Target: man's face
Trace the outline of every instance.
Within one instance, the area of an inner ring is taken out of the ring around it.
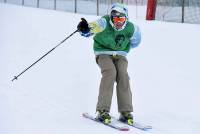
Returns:
[[[114,25],[115,28],[117,29],[121,29],[126,21],[126,17],[125,14],[118,12],[114,10],[111,12],[111,20]]]
[[[126,20],[126,17],[124,16],[122,17],[113,17],[113,23],[115,27],[115,28],[120,29],[122,28]]]

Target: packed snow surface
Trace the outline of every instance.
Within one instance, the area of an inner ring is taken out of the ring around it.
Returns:
[[[200,70],[199,53],[200,47],[199,43],[200,25],[161,22],[155,21],[146,21],[143,19],[136,19],[133,17],[134,12],[129,12],[131,21],[138,25],[141,29],[142,33],[142,41],[140,46],[130,51],[127,57],[129,61],[129,70],[131,89],[133,94],[134,114],[134,119],[138,121],[153,126],[152,130],[146,132],[133,128],[128,132],[119,132],[113,129],[86,119],[82,117],[82,112],[88,112],[95,115],[95,109],[97,101],[99,84],[101,76],[100,69],[96,63],[92,45],[93,41],[92,37],[88,38],[81,37],[79,33],[75,34],[52,52],[22,75],[16,81],[12,82],[13,76],[18,74],[55,46],[74,31],[81,17],[85,17],[89,22],[97,19],[101,16],[96,16],[63,12],[4,4],[0,4],[0,133],[5,134],[107,134],[125,133],[136,134],[200,134],[200,109],[199,105],[200,99]],[[114,91],[111,114],[118,117],[116,95]]]

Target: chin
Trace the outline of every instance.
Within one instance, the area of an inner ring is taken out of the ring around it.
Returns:
[[[124,24],[125,23],[121,24],[123,23],[119,23],[114,25],[116,29],[120,29],[119,30],[123,28]]]
[[[115,26],[116,29],[122,29],[123,28],[123,24],[122,26]]]

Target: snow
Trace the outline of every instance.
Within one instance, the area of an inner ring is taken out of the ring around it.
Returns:
[[[101,75],[98,67],[95,62],[95,58],[92,48],[92,38],[83,38],[77,33],[71,37],[41,61],[21,76],[17,81],[11,82],[13,76],[18,74],[69,35],[74,31],[81,17],[85,17],[88,21],[92,21],[98,18],[98,16],[68,13],[44,9],[40,9],[4,4],[0,4],[0,91],[0,134],[42,134],[46,133],[51,134],[88,134],[93,133],[98,134],[107,133],[111,134],[122,133],[108,127],[93,122],[83,118],[81,113],[88,112],[94,114],[97,100],[99,83]],[[200,77],[199,46],[200,25],[173,23],[168,23],[156,21],[146,21],[143,19],[134,19],[134,12],[130,12],[130,20],[136,23],[142,29],[142,42],[139,47],[131,51],[128,56],[129,64],[128,68],[133,95],[134,112],[135,120],[153,126],[153,129],[147,132],[132,128],[128,133],[145,134],[186,134],[191,133],[196,134],[200,133],[200,110],[199,106],[200,98],[200,86],[199,81]],[[117,111],[116,97],[114,92],[111,114],[117,117],[119,115]]]

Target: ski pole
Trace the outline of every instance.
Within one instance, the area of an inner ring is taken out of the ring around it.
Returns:
[[[78,30],[77,28],[77,30],[70,34],[70,35],[60,42],[60,43],[50,50],[40,58],[36,61],[30,65],[30,66],[25,69],[20,73],[16,76],[15,75],[13,79],[12,80],[12,81],[17,80],[19,76],[20,76],[33,66],[42,59],[50,53],[64,42],[73,35],[80,30]]]

